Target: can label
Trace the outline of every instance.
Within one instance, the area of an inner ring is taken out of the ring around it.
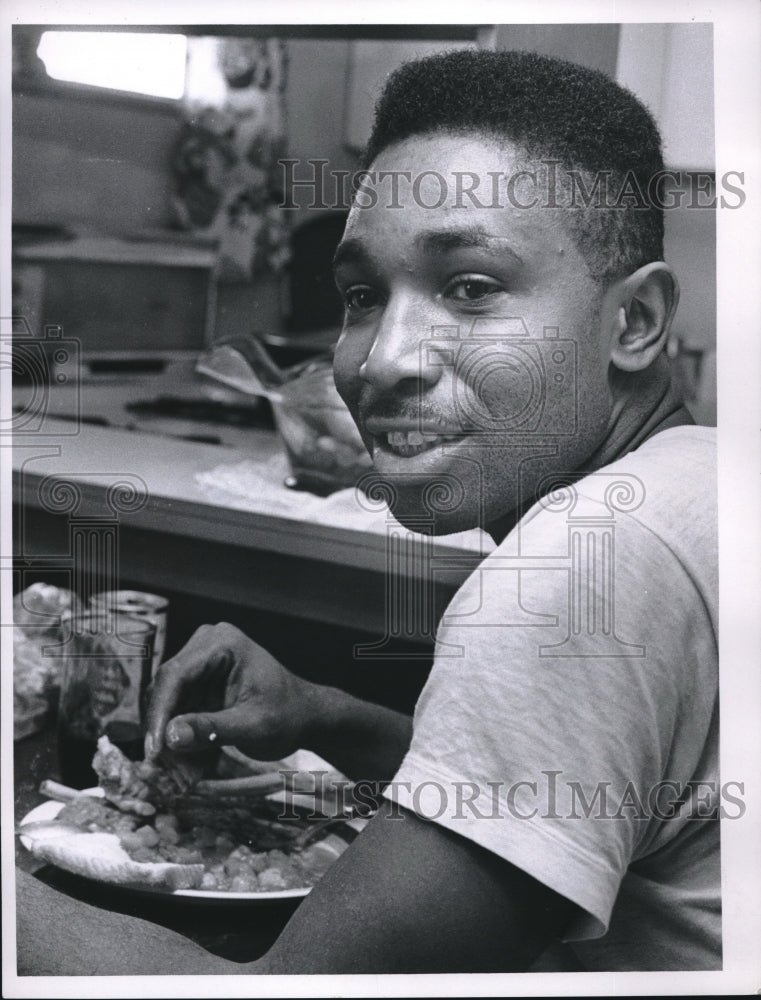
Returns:
[[[147,661],[139,656],[115,655],[106,642],[93,643],[91,639],[91,649],[85,654],[68,654],[65,664],[65,675],[60,704],[60,722],[70,736],[76,739],[95,739],[115,723],[132,728],[139,734],[141,726],[141,702],[147,683]]]

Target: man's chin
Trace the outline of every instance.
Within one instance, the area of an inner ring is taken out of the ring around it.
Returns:
[[[370,501],[383,501],[397,521],[413,532],[431,535],[446,535],[479,527],[485,523],[485,479],[482,464],[460,457],[458,461],[450,460],[445,467],[420,468],[418,463],[407,462],[402,469],[383,467],[383,463],[376,463],[373,470],[365,479],[363,487]]]
[[[439,536],[457,533],[481,526],[477,512],[460,506],[453,509],[446,509],[446,497],[440,496],[441,505],[428,498],[428,503],[414,502],[405,502],[405,498],[401,497],[389,505],[395,519],[408,530],[424,535]]]

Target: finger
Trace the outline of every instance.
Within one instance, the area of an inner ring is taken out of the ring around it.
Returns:
[[[256,724],[249,708],[243,711],[238,706],[218,712],[208,712],[184,714],[171,719],[167,724],[164,737],[166,745],[171,751],[192,752],[214,749],[220,749],[224,745],[235,745],[245,739],[247,729]]]
[[[219,771],[230,777],[235,776],[242,776],[248,774],[256,775],[270,772],[274,769],[273,764],[280,765],[282,761],[266,761],[259,759],[255,759],[243,753],[238,747],[228,745],[222,747]]]
[[[146,718],[146,731],[144,748],[146,760],[154,760],[164,745],[165,728],[169,720],[180,708],[182,698],[188,687],[211,669],[224,669],[232,664],[229,648],[225,642],[225,633],[213,626],[204,626],[197,630],[185,646],[172,658],[159,667],[150,689]]]
[[[160,667],[150,686],[146,716],[146,729],[144,743],[144,753],[146,760],[155,760],[164,746],[164,732],[168,720],[177,709],[183,687],[187,680],[187,674],[179,663],[177,657],[168,661]]]
[[[205,749],[216,748],[222,745],[220,740],[219,729],[219,724],[216,720],[216,714],[188,714],[175,717],[169,721],[166,727],[164,737],[166,746],[173,751],[193,752]]]

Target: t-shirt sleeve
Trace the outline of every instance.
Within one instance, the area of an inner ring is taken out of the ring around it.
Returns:
[[[715,636],[700,590],[675,552],[634,516],[622,515],[610,526],[598,501],[583,499],[573,531],[567,520],[540,510],[488,558],[457,593],[440,625],[433,669],[416,707],[411,747],[385,796],[490,850],[577,904],[577,916],[565,937],[569,941],[604,935],[621,882],[630,864],[677,836],[683,824],[667,808],[701,769],[717,695]]]

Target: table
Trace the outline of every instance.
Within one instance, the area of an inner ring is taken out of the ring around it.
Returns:
[[[16,864],[57,890],[95,906],[138,917],[169,928],[188,937],[212,953],[233,961],[246,962],[261,957],[273,943],[298,905],[300,899],[247,902],[217,902],[143,893],[94,883],[39,861],[26,851],[16,837]],[[32,808],[46,800],[38,791],[40,782],[47,777],[58,777],[55,732],[49,729],[17,741],[14,745],[14,811],[17,824]]]

